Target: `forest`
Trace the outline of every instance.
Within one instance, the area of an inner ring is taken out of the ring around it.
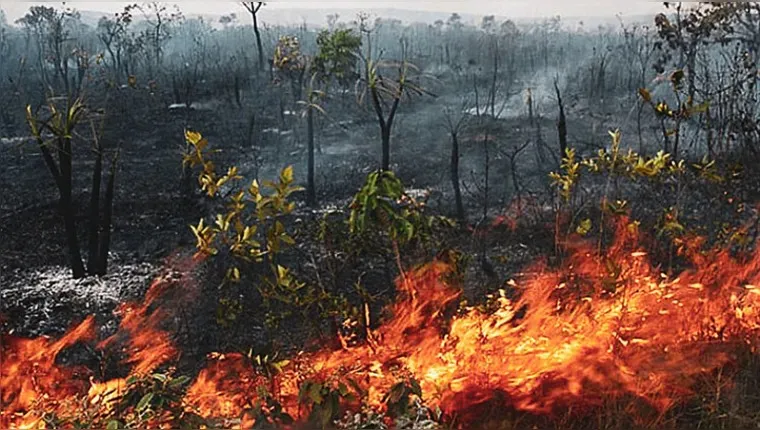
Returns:
[[[760,421],[760,174],[753,167],[760,159],[760,2],[665,2],[653,16],[611,16],[600,24],[551,15],[538,19],[452,13],[446,18],[412,23],[372,12],[326,14],[322,23],[273,23],[273,5],[261,2],[230,3],[225,15],[187,15],[179,2],[123,3],[118,13],[97,13],[67,3],[29,6],[21,18],[10,20],[0,5],[0,377],[0,428],[19,429],[608,429],[757,429]]]

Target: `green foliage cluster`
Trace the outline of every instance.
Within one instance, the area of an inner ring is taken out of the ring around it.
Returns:
[[[265,264],[268,268],[268,275],[264,276],[259,284],[259,290],[266,302],[274,300],[282,303],[302,306],[306,285],[298,281],[289,269],[278,264],[278,256],[287,248],[296,244],[286,228],[282,219],[294,211],[296,205],[288,199],[292,194],[301,190],[294,182],[292,167],[287,167],[281,171],[278,182],[266,181],[261,185],[255,179],[246,189],[239,189],[224,196],[220,195],[222,187],[242,179],[236,167],[230,167],[225,175],[217,175],[215,165],[208,157],[207,151],[208,141],[197,132],[185,131],[186,143],[193,148],[185,157],[184,162],[192,167],[202,166],[198,179],[199,184],[209,197],[222,198],[225,205],[225,211],[214,216],[213,224],[208,225],[203,217],[196,226],[191,226],[197,242],[198,256],[215,256],[222,250],[233,257],[233,262],[226,271],[225,282],[237,283],[241,281],[240,261],[251,264]],[[240,309],[238,304],[227,302],[226,308],[235,312],[223,312],[233,321]]]
[[[609,149],[605,148],[599,150],[596,156],[579,160],[574,149],[568,148],[561,164],[561,172],[550,172],[550,179],[564,201],[570,201],[584,171],[590,174],[633,180],[644,180],[663,182],[672,178],[679,178],[686,173],[687,168],[685,160],[674,160],[670,154],[660,151],[653,157],[644,156],[630,149],[626,151],[621,148],[621,131],[610,132],[612,143]],[[705,157],[702,161],[691,165],[699,178],[713,182],[722,182],[723,178],[718,172],[715,161],[711,161]]]
[[[193,412],[183,400],[191,378],[175,375],[173,369],[166,372],[128,378],[122,386],[110,388],[92,400],[85,398],[68,400],[87,403],[83,414],[76,416],[58,416],[52,413],[43,417],[46,428],[72,428],[77,429],[100,428],[110,430],[149,428],[173,428],[192,429],[233,428],[243,422],[253,423],[253,429],[275,429],[295,423],[294,418],[287,413],[275,394],[262,385],[256,385],[252,397],[256,399],[244,409],[243,416],[237,419],[226,419],[219,417],[204,418]],[[308,411],[305,424],[308,428],[331,429],[381,429],[396,428],[403,429],[440,428],[441,413],[433,417],[422,404],[423,394],[418,382],[413,379],[399,381],[382,397],[387,409],[382,413],[367,406],[367,393],[351,378],[344,375],[336,375],[326,380],[307,379],[300,384],[298,406]],[[271,380],[275,374],[261,372],[261,367],[255,367],[259,373]],[[421,411],[426,411],[424,425],[420,426]],[[362,412],[352,413],[353,407],[359,407]],[[389,422],[396,422],[394,426],[388,427]],[[270,363],[273,367],[279,363]]]
[[[328,30],[322,30],[317,36],[317,43],[319,50],[317,54],[313,59],[313,63],[312,67],[315,73],[323,80],[333,78],[337,80],[340,84],[345,86],[358,79],[357,54],[362,45],[362,41],[361,36],[356,34],[352,29],[339,29],[332,32]]]
[[[85,411],[79,416],[57,416],[52,414],[44,417],[46,428],[70,428],[79,429],[100,428],[110,430],[145,428],[158,425],[164,425],[182,428],[201,428],[205,420],[197,415],[186,411],[182,406],[182,400],[191,378],[184,376],[176,376],[171,369],[166,372],[140,376],[131,376],[120,386],[110,387],[92,399],[82,399],[74,398],[69,401],[81,402],[87,406],[78,410]]]
[[[574,191],[582,176],[583,171],[593,174],[632,179],[665,180],[668,176],[683,174],[685,167],[684,161],[674,161],[671,156],[663,151],[658,152],[654,157],[643,156],[630,149],[624,151],[621,147],[621,135],[620,131],[610,132],[612,139],[611,149],[600,149],[595,157],[591,157],[578,160],[576,153],[573,148],[568,148],[561,164],[561,172],[551,172],[550,177],[552,183],[558,190],[563,200],[567,202],[571,200]]]
[[[293,270],[281,264],[280,257],[283,252],[296,245],[296,241],[286,227],[285,217],[292,214],[296,204],[288,199],[300,189],[294,182],[292,166],[282,169],[278,182],[264,181],[261,186],[255,179],[246,189],[236,190],[234,185],[242,179],[236,167],[230,167],[224,175],[218,174],[216,165],[209,157],[214,151],[209,150],[208,141],[197,132],[185,131],[185,137],[190,149],[185,156],[184,163],[193,168],[199,167],[198,184],[208,197],[222,200],[225,210],[211,217],[212,223],[203,218],[191,228],[196,240],[197,255],[207,257],[231,256],[233,261],[226,265],[224,284],[239,283],[243,281],[244,265],[262,265],[267,268],[256,284],[266,312],[268,325],[275,327],[285,318],[296,314],[311,320],[336,318],[361,320],[360,310],[351,304],[345,294],[333,291],[321,283],[307,283],[300,280]],[[353,253],[355,244],[368,242],[368,237],[387,237],[397,258],[400,258],[398,246],[428,245],[434,236],[434,229],[453,225],[453,221],[443,217],[430,216],[425,213],[425,203],[417,200],[406,193],[403,183],[392,172],[378,171],[370,174],[351,204],[349,218],[339,221],[347,230],[348,239],[338,244],[344,255]],[[237,320],[244,310],[236,299],[222,299],[217,310],[217,322],[227,326]],[[320,237],[326,241],[333,226],[323,218]],[[373,301],[369,294],[357,283],[356,291],[365,304]]]
[[[659,120],[664,140],[666,151],[671,149],[670,141],[672,138],[674,142],[672,149],[674,154],[678,155],[678,146],[681,139],[681,127],[682,123],[696,117],[709,111],[710,105],[708,101],[700,103],[696,102],[693,88],[688,89],[684,88],[685,71],[678,69],[670,74],[668,78],[675,100],[675,107],[663,100],[655,100],[647,89],[641,87],[638,92],[643,102],[651,107],[657,119]]]
[[[711,184],[722,184],[727,180],[719,171],[715,161],[704,158],[698,162],[687,164],[685,160],[675,160],[671,154],[661,151],[653,156],[644,156],[630,149],[624,150],[621,145],[621,132],[609,132],[612,139],[610,148],[600,149],[595,156],[580,159],[573,148],[568,148],[559,172],[552,172],[549,177],[560,198],[555,227],[555,240],[557,247],[563,239],[562,231],[587,237],[597,227],[600,251],[604,240],[605,222],[607,218],[614,219],[630,215],[630,205],[620,194],[621,181],[626,181],[630,184],[648,185],[667,194],[659,215],[650,225],[657,240],[654,245],[663,246],[672,265],[675,251],[684,244],[683,239],[690,233],[684,224],[682,197],[688,183]],[[602,178],[605,184],[602,192],[598,222],[580,216],[584,209],[577,207],[578,186],[585,176]],[[733,240],[743,236],[740,228],[724,226],[726,233],[721,236]],[[628,229],[639,229],[642,222],[634,220],[629,224]],[[569,221],[563,220],[562,215],[570,215]],[[563,222],[568,224],[564,230]]]
[[[444,217],[430,216],[425,213],[425,203],[418,201],[407,193],[401,181],[392,171],[378,170],[369,174],[366,182],[353,199],[349,207],[351,210],[348,222],[351,234],[360,236],[369,230],[378,230],[386,232],[391,240],[400,244],[404,245],[417,241],[425,241],[430,239],[435,228],[440,225],[453,226],[453,221]]]
[[[273,62],[274,67],[280,70],[284,70],[293,73],[300,73],[306,68],[307,64],[306,58],[301,51],[301,44],[297,37],[289,35],[285,35],[280,37],[275,47]]]

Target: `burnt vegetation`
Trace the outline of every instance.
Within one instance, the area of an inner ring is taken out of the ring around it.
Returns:
[[[454,14],[431,22],[406,22],[362,12],[355,16],[327,15],[323,24],[274,25],[266,2],[242,2],[236,12],[215,18],[188,16],[170,3],[145,2],[102,16],[68,6],[33,6],[13,23],[0,11],[0,185],[0,428],[225,428],[446,429],[450,428],[623,429],[747,429],[759,426],[760,256],[758,250],[760,131],[760,5],[756,2],[665,3],[657,16],[611,19],[597,26],[556,17],[538,20]]]

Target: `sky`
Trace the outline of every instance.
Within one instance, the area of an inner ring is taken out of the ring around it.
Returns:
[[[328,9],[362,9],[389,8],[444,12],[456,12],[480,15],[493,15],[519,18],[541,17],[558,15],[568,17],[611,17],[619,13],[625,16],[656,13],[663,10],[661,2],[638,0],[608,0],[586,1],[564,0],[472,0],[464,2],[460,0],[398,1],[278,1],[267,2],[267,8],[286,9],[305,9],[309,8]],[[242,7],[235,1],[187,1],[166,3],[178,3],[184,14],[208,14],[221,15],[233,12],[241,14]],[[8,0],[0,0],[0,9],[3,9],[11,22],[22,16],[32,4],[60,5],[60,2],[44,2]],[[89,10],[101,12],[118,12],[129,2],[104,2],[70,1],[66,2],[80,10]]]

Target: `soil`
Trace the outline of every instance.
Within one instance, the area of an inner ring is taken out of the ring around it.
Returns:
[[[278,119],[260,114],[257,120],[258,144],[250,147],[241,130],[248,128],[247,110],[220,103],[199,104],[202,108],[171,112],[158,101],[129,116],[110,118],[102,141],[121,147],[114,206],[113,234],[108,277],[72,281],[67,270],[61,218],[57,215],[55,186],[33,142],[0,141],[0,185],[4,190],[0,205],[0,315],[4,315],[4,330],[27,336],[60,334],[67,326],[91,313],[99,316],[105,334],[115,329],[118,320],[111,312],[119,302],[140,298],[171,255],[193,253],[195,241],[188,226],[207,214],[208,207],[201,196],[186,197],[180,194],[183,129],[190,128],[202,132],[213,148],[222,150],[218,157],[219,166],[238,164],[244,177],[272,178],[286,165],[295,165],[295,178],[304,178],[305,151],[302,126],[297,117],[288,119],[294,126],[284,133]],[[552,250],[551,217],[546,208],[547,173],[557,168],[556,155],[540,157],[532,144],[517,158],[522,195],[537,201],[538,212],[517,232],[504,227],[491,230],[486,239],[471,233],[482,215],[484,149],[477,124],[472,124],[462,135],[461,177],[471,225],[447,240],[452,245],[474,256],[466,277],[465,298],[479,300],[488,292],[499,288]],[[402,103],[392,143],[393,168],[410,189],[431,189],[430,210],[452,216],[452,199],[448,174],[450,139],[443,124],[442,106],[459,104],[454,97],[444,96]],[[379,129],[371,112],[353,109],[339,122],[330,117],[320,119],[318,128],[317,189],[322,208],[345,208],[368,174],[379,164]],[[495,130],[490,172],[491,220],[503,211],[516,194],[507,154],[529,140],[535,141],[536,132],[521,112],[512,112],[499,120]],[[587,153],[607,144],[606,130],[614,127],[614,117],[626,118],[624,107],[620,116],[599,114],[569,97],[569,143]],[[370,290],[384,294],[387,301],[392,299],[393,262],[362,262],[371,268],[364,280]],[[88,201],[90,161],[87,147],[78,147],[75,156],[75,198],[83,215]],[[557,147],[552,97],[535,97],[542,100],[540,126],[547,152]],[[248,334],[234,341],[209,337],[207,348],[246,343],[267,343],[260,320],[248,326]],[[200,310],[205,301],[188,310],[201,331],[208,331],[214,316]],[[294,217],[307,221],[301,229],[307,230],[316,213],[301,205]],[[296,254],[295,265],[310,274],[308,254]],[[292,328],[296,344],[308,336]],[[79,218],[82,240],[86,230],[86,217]],[[487,248],[489,258],[484,264],[479,256]],[[526,81],[522,84],[538,87],[540,83]],[[624,121],[632,137],[630,121]],[[195,346],[197,339],[184,339]],[[304,243],[305,250],[315,245]]]

